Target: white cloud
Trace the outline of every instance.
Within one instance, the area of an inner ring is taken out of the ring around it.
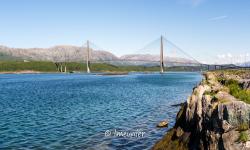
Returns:
[[[216,62],[220,64],[227,64],[231,63],[235,64],[242,63],[250,61],[250,54],[248,53],[236,54],[226,53],[224,54],[219,54],[215,57],[217,57],[217,61]]]
[[[225,19],[229,17],[225,15],[222,16],[219,16],[208,19],[210,21],[224,20]]]
[[[232,54],[231,53],[227,53],[227,57],[231,58],[232,56]]]

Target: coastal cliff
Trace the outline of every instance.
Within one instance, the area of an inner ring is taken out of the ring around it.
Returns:
[[[222,71],[220,72],[208,72],[204,74],[204,78],[198,86],[194,88],[192,94],[182,106],[176,117],[176,122],[174,127],[168,131],[164,137],[154,145],[153,150],[172,150],[176,149],[181,150],[187,149],[196,150],[200,149],[211,150],[231,150],[250,149],[250,143],[249,138],[250,132],[249,128],[250,118],[250,71]]]

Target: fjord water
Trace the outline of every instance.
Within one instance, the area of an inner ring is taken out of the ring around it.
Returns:
[[[157,140],[161,139],[168,129],[166,128],[156,128],[157,123],[162,120],[167,119],[170,123],[169,128],[174,125],[175,117],[180,107],[174,107],[170,105],[184,102],[191,93],[193,87],[199,83],[202,77],[199,73],[167,73],[165,74],[132,74],[121,76],[107,76],[95,75],[73,74],[34,74],[18,75],[10,74],[0,75],[0,149],[10,148],[16,149],[20,148],[31,149],[150,149]],[[131,132],[139,130],[145,132],[144,137],[129,137],[105,136],[106,130],[113,131],[120,131]]]

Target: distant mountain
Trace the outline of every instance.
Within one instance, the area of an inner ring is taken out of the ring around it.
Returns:
[[[239,64],[244,67],[246,67],[244,66],[250,67],[250,61],[247,62]]]
[[[22,48],[11,48],[4,46],[0,46],[0,60],[6,60],[10,59],[11,60],[16,59],[21,60],[48,61],[59,62],[82,61],[86,60],[87,50],[86,48],[82,47],[72,46],[66,45],[62,45],[60,46],[56,46],[48,48],[30,48],[26,49]],[[159,65],[159,59],[160,61],[159,55],[141,54],[126,55],[119,57],[118,57],[111,53],[107,51],[95,50],[91,50],[90,54],[91,58],[90,56],[92,62],[107,62],[116,65],[137,65],[152,66]],[[189,64],[197,65],[198,64],[194,61],[189,59],[182,58],[168,57],[164,57],[164,63],[166,63],[170,66],[180,64],[184,65]]]
[[[160,59],[159,55],[143,54],[135,54],[131,55],[125,55],[119,58],[122,60],[126,61],[137,62],[137,64],[141,62],[141,63],[148,62],[152,62],[159,63]],[[179,65],[184,65],[184,66],[188,64],[189,65],[196,65],[199,63],[197,62],[196,61],[184,58],[170,57],[164,57],[164,63],[170,65],[168,66]]]
[[[246,65],[249,67],[250,67],[250,61],[245,63],[247,64]]]
[[[3,46],[0,46],[0,53],[10,57],[15,57],[28,60],[43,61],[81,61],[86,60],[87,51],[86,48],[74,46],[56,46],[49,48],[30,48],[26,49],[18,48],[11,48]],[[111,53],[106,51],[105,51],[91,51],[91,59],[95,61],[106,60],[117,60],[120,59]]]

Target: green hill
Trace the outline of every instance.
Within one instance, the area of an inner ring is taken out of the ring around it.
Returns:
[[[15,59],[10,60],[9,57],[4,56],[4,58],[8,61],[4,61],[0,60],[0,72],[11,72],[28,70],[44,72],[58,72],[58,68],[56,67],[55,63],[46,61],[31,61],[27,62],[21,61],[15,60],[17,61],[12,61]],[[138,66],[117,66],[109,64],[103,63],[95,63],[90,65],[90,68],[92,72],[130,72],[134,71],[139,72],[156,72],[160,70],[159,66],[152,67]],[[78,62],[70,62],[66,63],[67,68],[67,72],[82,72],[86,71],[86,64]],[[178,67],[168,67],[164,69],[167,71],[200,71],[201,68],[199,66],[195,67],[188,67],[180,66]],[[62,69],[64,70],[64,65],[63,63]]]
[[[0,52],[0,61],[12,61],[23,60],[21,58],[17,57],[11,56],[7,54]]]

